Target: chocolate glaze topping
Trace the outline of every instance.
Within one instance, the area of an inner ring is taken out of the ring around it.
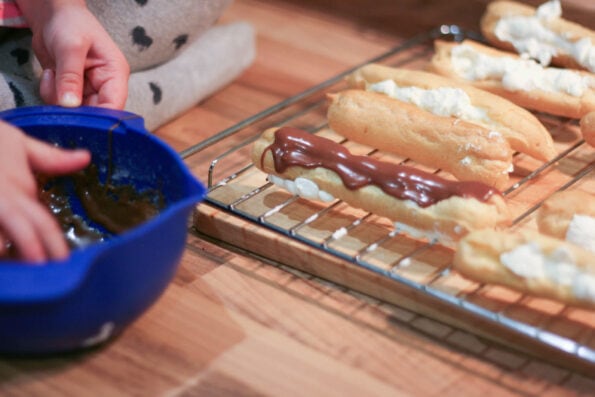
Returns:
[[[325,138],[317,136],[293,127],[282,127],[276,131],[274,142],[262,153],[261,164],[268,150],[272,152],[276,173],[283,173],[288,167],[297,166],[309,169],[321,167],[331,170],[338,174],[346,187],[352,191],[368,185],[375,185],[381,189],[387,194],[399,199],[413,201],[421,207],[427,207],[436,203],[454,196],[473,198],[485,202],[494,194],[501,194],[498,190],[479,182],[463,182],[447,180],[436,175],[419,170],[412,167],[385,162],[366,156],[359,156],[353,155],[342,145]]]

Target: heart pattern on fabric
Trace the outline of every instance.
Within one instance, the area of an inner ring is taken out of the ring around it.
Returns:
[[[145,30],[142,26],[137,26],[132,30],[131,34],[134,45],[138,46],[140,51],[142,51],[150,47],[153,43],[153,39],[149,36],[147,34]]]

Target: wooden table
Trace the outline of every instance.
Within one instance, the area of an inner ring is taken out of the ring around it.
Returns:
[[[190,233],[186,250],[175,279],[158,302],[118,338],[96,351],[47,359],[0,359],[0,395],[7,396],[163,396],[226,395],[234,396],[457,395],[587,395],[595,390],[595,379],[525,355],[428,318],[237,250]],[[280,101],[392,47],[414,34],[448,22],[475,29],[485,1],[388,1],[368,2],[362,1],[271,1],[237,0],[221,21],[249,20],[258,30],[258,56],[253,66],[235,82],[156,132],[180,151]],[[566,15],[593,28],[595,5],[588,1],[564,1]],[[199,161],[191,165],[200,173],[207,166]]]

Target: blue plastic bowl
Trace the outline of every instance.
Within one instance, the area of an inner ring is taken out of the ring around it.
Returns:
[[[205,195],[205,187],[194,178],[175,151],[145,130],[142,118],[131,113],[88,107],[69,109],[54,107],[32,107],[0,112],[0,118],[23,129],[27,134],[63,147],[81,147],[91,150],[93,163],[97,165],[101,178],[106,176],[111,149],[113,182],[133,185],[136,189],[157,188],[165,196],[166,206],[157,216],[130,230],[100,243],[73,250],[67,260],[36,265],[12,261],[0,261],[0,352],[14,354],[42,354],[75,350],[98,344],[116,335],[137,318],[160,296],[174,276],[186,242],[189,216],[194,207]]]

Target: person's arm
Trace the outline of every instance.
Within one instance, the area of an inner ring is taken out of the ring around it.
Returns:
[[[6,254],[7,241],[15,247],[19,258],[30,262],[39,262],[49,259],[64,259],[68,254],[68,248],[62,230],[47,208],[39,201],[37,184],[34,176],[36,172],[51,175],[58,175],[78,171],[90,163],[90,153],[85,150],[64,150],[26,136],[22,131],[6,123],[0,121],[0,257]]]
[[[129,66],[124,56],[99,22],[87,8],[84,0],[16,0],[32,32],[32,47],[43,69],[40,87],[41,98],[47,103],[70,107],[88,105],[122,109],[126,103]]]

